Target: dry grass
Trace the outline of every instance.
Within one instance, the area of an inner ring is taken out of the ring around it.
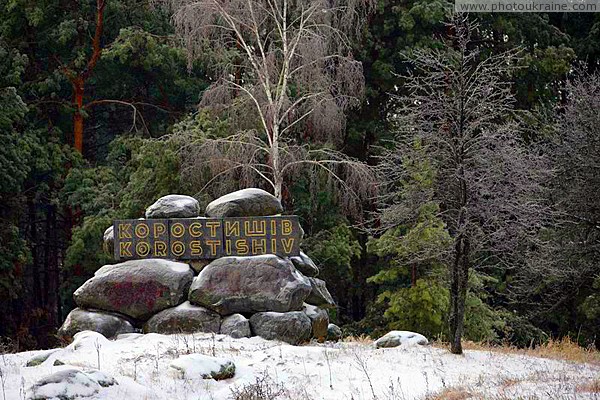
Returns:
[[[586,363],[596,365],[600,365],[600,352],[591,347],[587,348],[582,347],[568,337],[558,340],[551,340],[534,348],[519,349],[513,346],[503,345],[491,345],[486,343],[482,343],[466,341],[463,342],[463,350],[473,350],[490,351],[508,354],[517,354],[544,358],[571,361],[581,363]],[[449,346],[445,343],[435,342],[434,347],[446,348]]]
[[[505,389],[506,388],[513,386],[521,382],[521,380],[516,378],[504,378],[501,383],[501,387]]]
[[[577,385],[576,390],[576,392],[581,393],[600,393],[600,379],[596,379],[596,380],[591,381],[584,384]]]
[[[367,335],[361,335],[359,336],[350,336],[344,337],[342,341],[344,342],[351,343],[356,343],[364,345],[369,345],[373,343],[374,341],[372,338]]]
[[[426,400],[463,400],[470,399],[473,397],[471,393],[462,388],[448,388],[435,395],[429,396],[426,397]]]

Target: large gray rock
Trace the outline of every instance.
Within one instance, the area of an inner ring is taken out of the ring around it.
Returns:
[[[340,328],[336,325],[332,323],[331,322],[328,326],[327,331],[327,340],[332,341],[337,341],[341,339],[342,337],[342,332]]]
[[[221,329],[220,333],[234,338],[251,337],[251,331],[249,322],[247,318],[240,314],[233,314],[223,319],[221,325]]]
[[[319,270],[315,263],[303,252],[301,251],[299,255],[290,257],[291,260],[296,268],[303,274],[308,277],[315,277],[319,274]]]
[[[224,257],[216,260],[204,268],[194,280],[190,289],[189,300],[194,304],[211,309],[222,315],[227,315],[237,313],[252,313],[266,311],[272,311],[283,312],[301,310],[304,301],[311,291],[310,283],[306,277],[299,273],[288,259],[283,259],[273,255],[262,255],[249,257]]]
[[[156,333],[165,334],[184,333],[207,332],[219,333],[221,322],[221,318],[219,314],[202,307],[191,305],[188,300],[178,306],[161,311],[149,319],[143,327],[144,333]]]
[[[125,317],[110,313],[97,310],[88,310],[77,308],[71,311],[58,331],[58,336],[63,339],[68,340],[72,338],[76,333],[88,330],[97,332],[108,338],[124,333],[131,333],[135,331],[134,327]]]
[[[198,217],[200,214],[200,207],[198,201],[192,197],[184,195],[168,195],[158,199],[158,200],[147,208],[145,215],[147,219],[172,218],[187,218]]]
[[[336,306],[335,302],[328,290],[327,290],[325,281],[317,278],[308,278],[311,284],[311,291],[307,299],[306,298],[306,303],[318,306],[324,308],[335,308]]]
[[[280,340],[294,345],[310,339],[312,328],[311,320],[303,311],[295,311],[293,312],[280,313],[276,312],[263,312],[255,314],[250,317],[250,323],[253,333],[267,340]]]
[[[327,337],[328,332],[329,316],[326,310],[320,308],[309,304],[304,303],[304,313],[310,318],[312,327],[312,337],[316,339],[320,342],[324,342]]]
[[[28,391],[26,399],[33,400],[59,399],[62,400],[72,400],[80,398],[91,397],[98,393],[101,387],[97,381],[84,372],[76,369],[64,369],[44,377],[35,382]]]
[[[391,331],[386,334],[380,338],[375,341],[376,348],[384,348],[401,346],[427,345],[428,341],[426,337],[420,334],[414,332],[408,331]]]
[[[104,252],[112,256],[114,253],[114,227],[110,225],[105,231],[103,235],[103,248]]]
[[[279,214],[283,212],[283,208],[280,201],[276,197],[261,189],[253,188],[249,188],[227,194],[209,203],[206,209],[205,214],[209,217],[235,217],[258,216],[266,216]]]
[[[117,312],[138,320],[146,320],[156,313],[165,309],[179,305],[186,300],[186,296],[193,277],[193,272],[187,264],[161,259],[146,259],[142,260],[132,260],[117,264],[104,266],[97,271],[94,276],[74,292],[74,300],[80,308],[92,308]]]

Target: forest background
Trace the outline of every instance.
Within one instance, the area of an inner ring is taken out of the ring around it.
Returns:
[[[176,35],[168,10],[143,0],[0,0],[0,299],[4,308],[0,318],[0,337],[20,350],[54,346],[56,330],[73,307],[72,292],[103,265],[113,261],[102,250],[102,234],[115,218],[138,218],[157,197],[173,193],[194,195],[203,205],[229,190],[253,185],[273,190],[244,172],[227,174],[227,185],[213,182],[215,171],[190,155],[190,143],[205,143],[235,135],[242,125],[257,127],[252,117],[243,121],[231,109],[200,101],[216,79],[216,63],[241,57],[239,45],[212,55],[209,49],[194,57]],[[535,228],[536,242],[517,242],[504,257],[502,266],[491,256],[469,272],[464,337],[471,340],[528,346],[566,335],[583,345],[600,347],[600,209],[597,195],[600,191],[600,121],[600,14],[556,13],[551,14],[478,14],[478,25],[471,42],[488,57],[518,50],[518,67],[500,78],[514,97],[514,119],[527,126],[519,131],[524,144],[534,153],[546,156],[551,174],[543,183],[543,201],[552,216]],[[348,204],[339,184],[326,172],[316,169],[284,179],[280,194],[287,213],[299,215],[306,234],[303,248],[318,264],[339,307],[330,317],[349,334],[378,335],[390,329],[414,330],[434,338],[448,339],[450,299],[450,270],[436,249],[447,246],[445,239],[455,234],[437,213],[444,205],[425,199],[418,215],[387,227],[372,218],[382,198],[362,196],[359,204]],[[443,51],[449,47],[448,10],[452,4],[443,0],[378,0],[347,54],[361,62],[365,88],[361,103],[348,108],[335,128],[304,124],[292,137],[297,143],[376,167],[402,130],[402,97],[412,93],[405,77],[411,66],[410,57],[421,50]],[[406,193],[419,192],[437,179],[435,165],[416,163],[409,167],[411,179],[396,182]],[[430,256],[409,263],[406,256],[424,251]],[[242,83],[247,70],[240,68],[231,74]],[[339,131],[335,137],[322,134],[324,128]]]

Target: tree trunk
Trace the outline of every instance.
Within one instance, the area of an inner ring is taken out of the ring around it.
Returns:
[[[275,195],[281,202],[282,198],[283,176],[280,163],[279,142],[278,138],[279,132],[279,127],[277,123],[276,117],[274,115],[272,125],[272,134],[271,159],[273,171],[274,197]]]
[[[33,199],[28,199],[29,222],[29,244],[31,249],[32,261],[32,273],[33,299],[32,303],[34,308],[40,307],[42,303],[41,298],[41,289],[39,269],[38,246],[37,228],[36,219],[37,215],[36,211],[36,207]]]
[[[470,244],[468,239],[461,235],[457,240],[455,246],[455,254],[451,274],[450,309],[450,316],[449,320],[450,330],[451,353],[456,354],[463,354],[461,341],[464,328],[464,322],[466,298],[468,283],[469,258]]]
[[[84,109],[83,101],[85,84],[88,79],[92,74],[102,54],[101,39],[103,34],[104,20],[104,12],[108,0],[97,0],[96,9],[96,24],[94,36],[92,42],[92,54],[85,68],[82,72],[77,73],[73,70],[68,68],[64,70],[72,85],[73,89],[73,99],[77,108],[73,118],[74,146],[81,154],[83,152],[84,118],[82,110]]]
[[[470,248],[470,242],[468,237],[465,233],[466,227],[467,186],[465,178],[464,166],[459,162],[458,172],[459,178],[458,192],[461,206],[458,217],[457,236],[455,244],[454,259],[451,276],[452,278],[451,286],[450,315],[449,320],[451,349],[451,353],[456,354],[463,354],[461,341],[464,325],[466,295],[468,287],[468,279]],[[461,132],[464,125],[461,117]]]
[[[84,80],[82,76],[77,76],[72,83],[73,88],[74,102],[77,108],[74,115],[73,119],[74,133],[74,147],[79,153],[83,153],[83,143],[84,121],[83,113],[82,112],[83,108],[84,86]]]

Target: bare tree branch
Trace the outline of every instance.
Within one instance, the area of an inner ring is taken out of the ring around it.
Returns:
[[[156,0],[170,7],[177,32],[184,39],[191,60],[209,54],[215,66],[214,84],[204,93],[200,106],[219,107],[239,131],[249,131],[241,142],[231,143],[241,137],[209,140],[193,144],[194,151],[185,150],[188,160],[196,162],[195,173],[208,171],[223,179],[237,178],[251,182],[252,176],[261,178],[269,183],[277,197],[282,198],[284,185],[299,169],[317,167],[331,175],[343,193],[354,193],[346,197],[358,203],[365,188],[354,188],[345,180],[355,175],[348,170],[355,168],[358,175],[364,175],[368,169],[360,163],[336,153],[330,161],[308,158],[314,155],[305,144],[298,142],[302,130],[311,130],[305,138],[334,140],[341,137],[345,127],[346,111],[360,104],[364,89],[363,65],[352,58],[350,40],[360,32],[375,1],[369,0]],[[362,183],[357,180],[353,184],[372,185],[373,177]]]

